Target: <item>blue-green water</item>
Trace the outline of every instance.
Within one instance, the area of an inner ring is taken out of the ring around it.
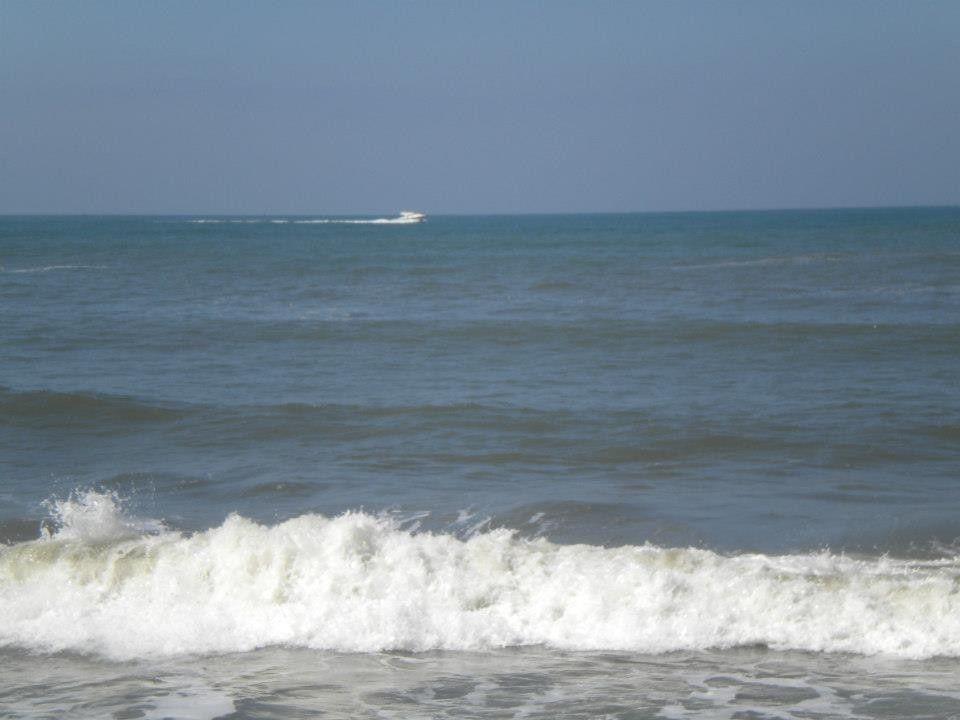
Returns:
[[[908,706],[939,718],[959,713],[960,583],[960,385],[960,209],[884,209],[788,212],[430,218],[425,224],[316,222],[325,218],[0,217],[0,541],[0,662],[8,667],[0,692],[15,714],[130,717],[195,716],[289,717],[324,709],[334,715],[554,717],[561,705],[584,717],[903,717]],[[95,701],[71,688],[89,681]]]

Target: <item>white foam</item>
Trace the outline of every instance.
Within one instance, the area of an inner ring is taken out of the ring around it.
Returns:
[[[166,529],[161,521],[138,518],[122,512],[119,498],[114,494],[89,491],[75,493],[65,500],[53,499],[44,503],[53,516],[56,527],[55,533],[45,528],[45,536],[48,540],[54,535],[59,540],[74,540],[86,542],[101,542],[140,537],[141,535],[161,532]]]
[[[848,259],[846,255],[822,253],[785,256],[774,256],[713,261],[704,263],[685,264],[675,265],[674,270],[689,270],[737,267],[792,265],[804,265],[812,263],[838,262]]]
[[[106,269],[107,266],[101,265],[80,265],[75,264],[71,265],[52,265],[33,267],[14,269],[10,269],[0,268],[0,272],[4,272],[14,274],[41,273],[62,270],[95,270]]]
[[[656,715],[669,720],[686,720],[710,718],[716,720],[733,720],[746,717],[780,717],[799,718],[822,717],[855,718],[862,717],[853,711],[853,702],[829,686],[814,682],[811,678],[793,679],[778,677],[747,676],[734,672],[724,672],[719,676],[712,673],[694,677],[685,677],[685,682],[693,689],[688,696],[694,706],[690,709],[682,704],[666,705]],[[767,687],[774,690],[788,688],[811,692],[813,696],[790,703],[774,702],[763,702],[762,698],[756,698],[752,706],[736,698],[744,686]],[[720,680],[723,684],[717,685],[711,682]]]
[[[196,219],[188,221],[195,224],[221,224],[225,223],[238,224],[255,224],[259,223],[280,224],[338,224],[361,225],[399,225],[416,224],[422,221],[416,218],[400,217],[392,218],[358,219],[348,219],[326,218],[289,220],[290,219]]]
[[[608,649],[656,652],[763,644],[773,648],[920,657],[960,655],[960,558],[932,562],[851,558],[829,554],[727,557],[705,550],[632,546],[609,548],[520,539],[506,530],[480,531],[468,539],[403,530],[387,518],[352,512],[335,518],[309,514],[269,527],[232,515],[219,527],[190,536],[167,531],[132,537],[112,498],[92,493],[70,501],[60,530],[36,541],[0,548],[0,643],[50,651],[67,649],[100,653],[112,658],[241,651],[274,644],[348,651],[470,649],[539,644],[568,649]]]
[[[181,676],[174,678],[167,678],[167,683],[175,683],[176,690],[166,694],[161,694],[147,699],[142,703],[146,705],[143,716],[144,720],[164,720],[168,718],[176,718],[180,720],[210,720],[236,712],[236,706],[230,695],[209,685],[199,678],[192,676]]]

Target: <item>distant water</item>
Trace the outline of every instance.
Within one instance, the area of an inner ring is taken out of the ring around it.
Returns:
[[[151,718],[397,717],[840,718],[960,718],[960,208],[788,212],[431,218],[422,224],[331,217],[0,217],[0,717]]]

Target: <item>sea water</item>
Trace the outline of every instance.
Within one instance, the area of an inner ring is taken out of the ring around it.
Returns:
[[[882,209],[738,213],[436,217],[418,225],[370,217],[0,217],[0,717],[158,718],[420,717],[839,718],[960,718],[960,209]]]

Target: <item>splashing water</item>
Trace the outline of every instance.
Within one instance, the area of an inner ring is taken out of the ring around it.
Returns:
[[[122,500],[116,493],[103,493],[92,490],[74,492],[66,499],[50,499],[44,503],[50,514],[49,523],[44,523],[43,532],[46,539],[99,542],[132,538],[165,530],[164,524],[160,520],[136,518],[123,513]]]
[[[154,655],[243,651],[273,645],[352,651],[453,649],[469,651],[530,644],[566,649],[619,649],[653,653],[762,644],[773,648],[921,657],[960,655],[960,562],[955,558],[935,561],[861,560],[827,553],[781,556],[751,555],[725,556],[706,550],[632,546],[609,548],[522,539],[507,530],[479,531],[468,538],[404,530],[392,519],[355,512],[332,518],[308,514],[268,527],[233,514],[221,526],[190,536],[164,529],[161,523],[125,517],[115,496],[89,491],[53,504],[60,528],[41,539],[0,549],[0,644],[55,651],[69,649],[123,659]]]

